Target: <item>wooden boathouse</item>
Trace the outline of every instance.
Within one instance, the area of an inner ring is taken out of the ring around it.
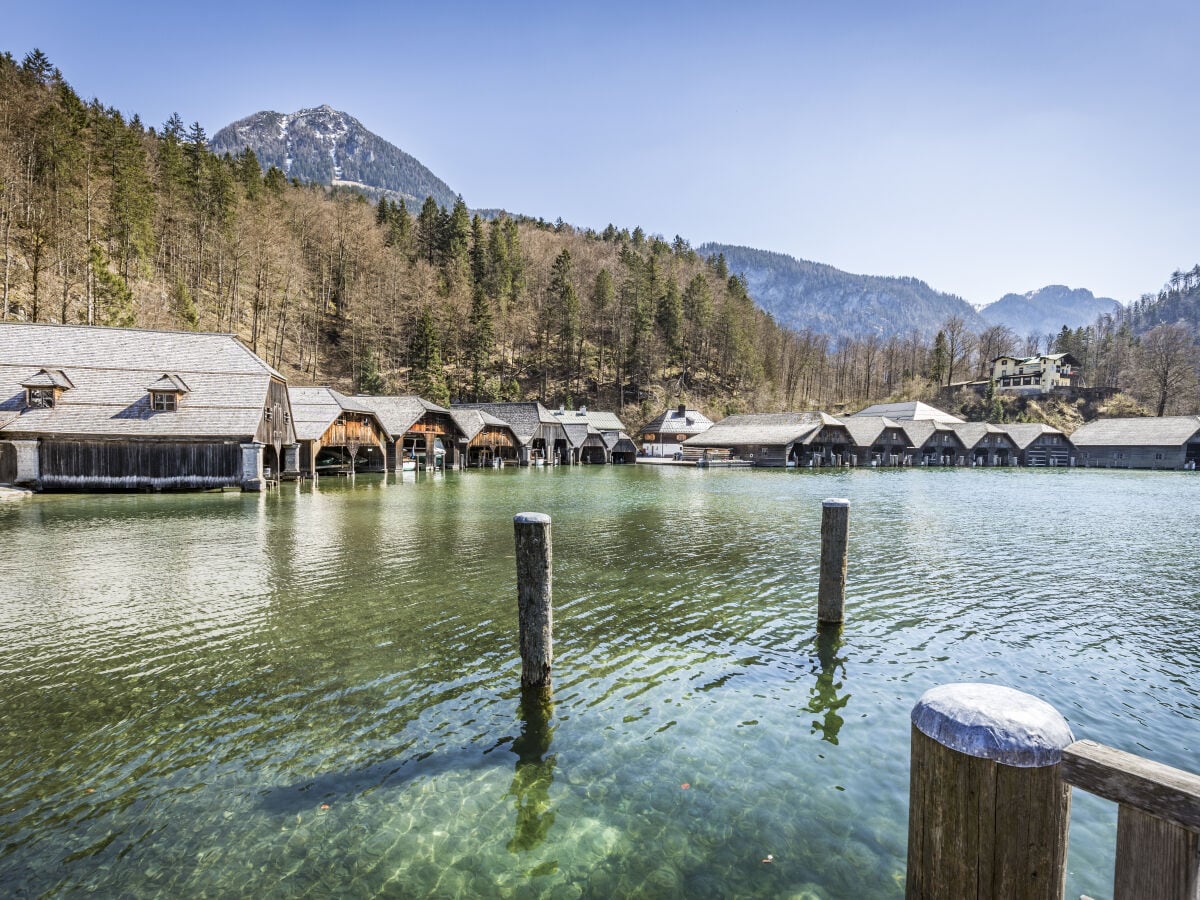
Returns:
[[[713,426],[713,422],[700,411],[688,408],[685,404],[679,404],[676,408],[667,410],[645,424],[639,431],[642,449],[645,455],[653,457],[671,457],[682,453],[684,443],[691,438],[704,433]]]
[[[935,466],[946,466],[965,465],[967,460],[967,450],[962,439],[954,429],[954,425],[963,423],[950,423],[930,418],[913,420],[904,422],[904,429],[909,439],[914,465]]]
[[[49,491],[210,489],[234,486],[259,491],[268,483],[297,472],[296,438],[285,378],[244,346],[235,335],[40,324],[0,323],[0,481]]]
[[[637,448],[625,430],[623,424],[615,413],[589,410],[585,406],[575,410],[558,409],[552,413],[563,425],[576,448],[576,462],[594,464],[631,463],[636,460]]]
[[[453,409],[450,413],[458,435],[457,458],[463,468],[484,468],[518,463],[520,442],[508,423],[482,409]]]
[[[968,422],[949,426],[958,437],[964,448],[966,464],[976,466],[1007,466],[1015,464],[1017,457],[1017,448],[1011,437],[1002,427],[982,422]]]
[[[537,401],[525,402],[473,403],[452,403],[452,411],[472,409],[482,410],[508,424],[518,439],[518,461],[520,465],[528,465],[539,460],[547,464],[555,463],[568,464],[572,463],[571,442],[563,426],[547,408]]]
[[[406,459],[424,468],[457,467],[459,432],[449,410],[413,395],[403,396],[381,396],[353,395],[353,402],[374,412],[388,435],[386,468],[390,471],[400,471]]]
[[[292,387],[288,389],[295,418],[296,437],[300,447],[300,470],[309,478],[321,474],[353,474],[357,471],[384,471],[386,463],[386,447],[390,437],[372,410],[328,387]]]
[[[1099,419],[1083,425],[1069,437],[1079,455],[1079,464],[1088,467],[1143,469],[1196,469],[1200,464],[1200,417],[1192,416]]]
[[[840,419],[851,437],[852,453],[859,465],[893,466],[912,465],[912,449],[903,423],[884,416],[867,416],[861,414]]]
[[[1067,466],[1074,465],[1076,461],[1076,450],[1064,433],[1058,429],[1042,423],[1015,423],[998,426],[1008,434],[1015,448],[1017,465],[1026,466]]]
[[[710,455],[727,454],[758,467],[787,467],[799,465],[833,465],[850,464],[848,449],[851,439],[849,433],[840,421],[823,412],[800,412],[734,415],[721,420],[702,433],[683,442],[683,451],[686,456],[703,458],[706,450]]]

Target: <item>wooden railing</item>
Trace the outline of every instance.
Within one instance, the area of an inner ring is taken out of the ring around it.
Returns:
[[[1084,739],[1063,749],[1061,776],[1067,784],[1119,804],[1114,890],[1114,900],[1129,898],[1200,898],[1200,776]]]

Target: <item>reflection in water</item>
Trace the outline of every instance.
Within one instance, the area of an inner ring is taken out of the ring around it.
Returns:
[[[554,730],[550,723],[554,712],[553,700],[546,692],[536,688],[523,690],[518,715],[522,723],[521,735],[513,741],[512,750],[518,758],[509,795],[516,797],[516,818],[514,836],[508,844],[508,850],[513,853],[530,851],[542,843],[555,820],[555,813],[550,810],[549,790],[552,784],[556,757],[548,754]]]
[[[845,673],[845,657],[837,655],[843,646],[840,626],[821,626],[816,638],[817,661],[812,670],[816,676],[807,710],[818,715],[824,712],[824,719],[813,719],[811,733],[820,732],[824,741],[837,745],[839,731],[845,720],[839,713],[847,704],[851,695],[847,693],[839,694],[843,687],[842,679]]]

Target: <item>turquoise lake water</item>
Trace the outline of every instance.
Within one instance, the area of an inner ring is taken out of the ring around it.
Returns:
[[[909,711],[926,688],[963,679],[1010,685],[1052,702],[1082,736],[1194,771],[1200,770],[1200,478],[1194,474],[1059,470],[720,471],[641,467],[587,467],[325,480],[261,494],[42,496],[0,507],[0,893],[10,896],[693,897],[902,897],[907,821]],[[556,657],[553,705],[521,704],[511,516],[527,509],[553,516]],[[815,619],[821,498],[852,499],[847,623],[840,635],[818,634]],[[1116,807],[1075,792],[1067,896],[1110,897]]]

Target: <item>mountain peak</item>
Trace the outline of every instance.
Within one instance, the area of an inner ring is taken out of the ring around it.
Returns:
[[[983,324],[976,312],[963,298],[937,291],[920,279],[906,276],[890,277],[860,275],[844,272],[829,265],[803,260],[785,254],[737,246],[709,243],[696,248],[706,258],[722,253],[731,272],[744,275],[753,298],[782,325],[798,329],[806,328],[840,337],[856,337],[871,334],[881,337],[906,336],[916,332],[930,338],[947,319],[955,315],[977,331]]]
[[[449,186],[415,158],[367,129],[358,119],[327,104],[287,113],[260,111],[230,124],[219,130],[209,142],[213,152],[237,154],[247,149],[253,150],[264,169],[274,165],[288,176],[312,183],[351,187],[373,196],[388,195],[418,206],[430,195],[440,205],[448,209],[455,202],[456,194]]]
[[[1097,297],[1089,290],[1081,288],[1073,289],[1065,285],[1053,284],[1022,294],[1010,293],[981,309],[980,314],[988,323],[1006,325],[1020,335],[1044,335],[1058,332],[1065,326],[1072,329],[1091,324],[1101,315],[1119,310],[1121,305],[1113,298]]]

